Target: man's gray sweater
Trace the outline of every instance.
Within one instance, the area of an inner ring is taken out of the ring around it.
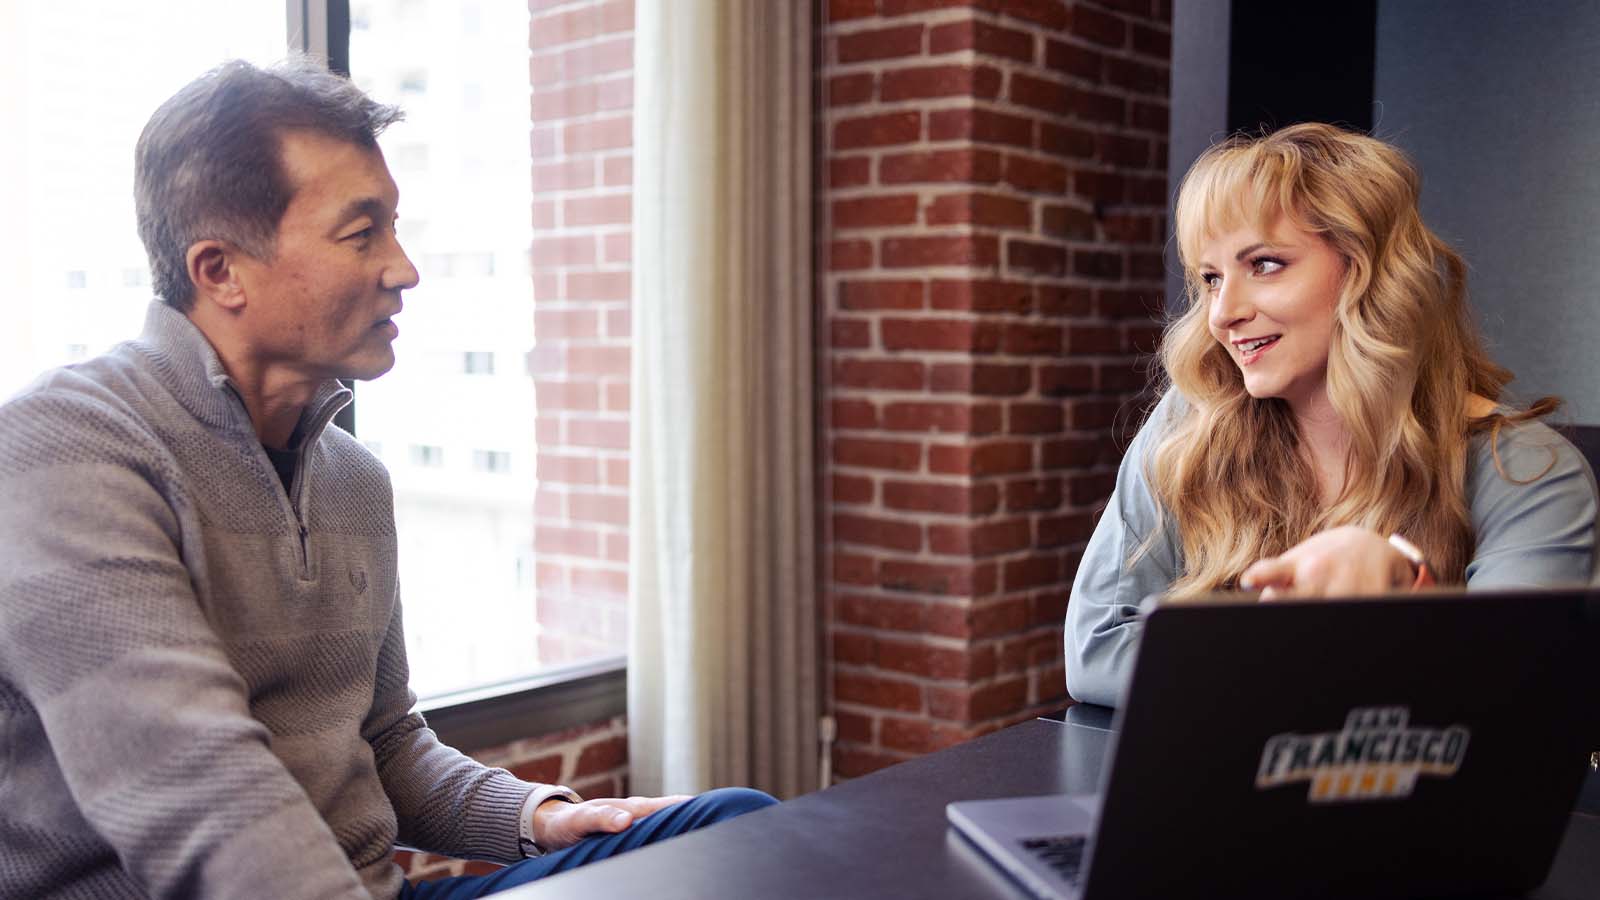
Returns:
[[[385,468],[350,435],[327,424],[350,395],[334,381],[324,386],[305,410],[297,469],[286,492],[215,352],[186,316],[153,303],[142,337],[87,363],[52,371],[0,408],[0,897],[395,897],[403,877],[390,858],[395,841],[448,854],[509,862],[520,858],[518,816],[533,786],[441,745],[412,708],[398,599],[392,491]]]

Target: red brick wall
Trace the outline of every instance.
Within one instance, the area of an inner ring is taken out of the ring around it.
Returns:
[[[530,67],[534,209],[533,275],[536,343],[529,360],[536,392],[537,479],[535,552],[540,661],[546,666],[626,649],[631,252],[633,0],[531,0]]]
[[[1162,297],[1170,5],[1164,0],[1090,3],[1051,0],[825,0],[826,260],[823,289],[827,327],[829,601],[836,770],[847,778],[1066,705],[1060,629],[1077,559],[1113,482],[1122,444],[1115,436],[1138,411],[1131,401],[1147,381],[1139,357],[1153,349]]]
[[[488,765],[504,767],[526,780],[569,785],[584,798],[597,798],[627,796],[626,752],[627,748],[625,719],[619,717],[538,738],[524,740],[473,754],[476,759]],[[429,854],[400,851],[394,856],[413,882],[464,874],[484,874],[499,868],[493,864],[452,859]]]

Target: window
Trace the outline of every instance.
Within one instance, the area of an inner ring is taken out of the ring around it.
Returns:
[[[467,374],[475,374],[490,375],[494,374],[494,353],[479,351],[467,351],[463,356],[463,371]]]
[[[473,467],[475,471],[497,474],[505,474],[511,471],[511,454],[505,451],[483,450],[474,449],[473,454]]]
[[[419,94],[424,93],[427,87],[427,74],[425,70],[416,69],[405,72],[399,77],[398,88],[401,93]]]
[[[441,468],[444,464],[444,451],[441,446],[424,444],[412,444],[409,448],[409,458],[411,465],[424,468]]]
[[[298,0],[216,5],[208,0],[164,0],[159,17],[138,4],[0,3],[0,44],[15,51],[0,72],[0,96],[10,120],[0,159],[19,201],[0,218],[0,396],[8,395],[46,368],[90,357],[139,332],[151,284],[132,209],[132,146],[154,107],[206,68],[234,57],[265,65],[284,56],[287,41],[324,50],[378,100],[403,105],[408,119],[383,135],[382,146],[401,191],[399,233],[423,280],[406,298],[394,372],[356,387],[355,433],[390,469],[394,486],[413,684],[431,713],[482,705],[475,699],[577,670],[613,672],[626,644],[627,554],[627,393],[631,230],[631,18],[597,0],[571,0],[594,8],[597,34],[566,34],[565,11],[471,0],[349,0]],[[568,88],[587,105],[552,104]],[[118,59],[116,78],[101,76],[105,59]]]
[[[0,168],[6,183],[0,242],[0,397],[9,396],[46,368],[87,358],[138,334],[150,296],[147,258],[137,235],[132,196],[133,146],[154,107],[204,70],[231,57],[266,63],[284,56],[287,26],[284,2],[216,4],[210,0],[164,0],[157,15],[145,4],[13,0],[0,4],[0,45],[6,61],[0,68],[0,103],[6,114],[5,139],[0,141]]]
[[[421,273],[420,285],[406,295],[393,371],[355,389],[359,438],[408,449],[404,465],[391,460],[412,679],[425,707],[560,668],[621,655],[626,647],[628,346],[631,228],[631,25],[597,0],[572,0],[597,27],[574,29],[572,10],[454,0],[351,0],[349,59],[353,80],[379,100],[401,104],[407,117],[379,138],[400,190],[399,237]]]

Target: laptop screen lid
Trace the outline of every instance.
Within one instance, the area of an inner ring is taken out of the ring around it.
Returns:
[[[1238,595],[1156,607],[1145,618],[1139,655],[1119,721],[1113,760],[1082,887],[1084,897],[1186,895],[1203,885],[1207,893],[1242,897],[1431,895],[1530,888],[1544,880],[1584,773],[1596,710],[1594,591],[1528,591],[1468,594],[1444,592],[1358,600],[1262,603]]]

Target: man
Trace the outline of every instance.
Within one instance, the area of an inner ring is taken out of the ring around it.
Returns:
[[[582,801],[562,786],[528,784],[443,746],[412,707],[397,591],[392,494],[384,467],[330,419],[351,397],[336,378],[375,378],[391,368],[402,292],[419,281],[394,232],[398,194],[375,138],[401,115],[312,63],[295,62],[266,71],[231,62],[192,82],[155,112],[137,144],[135,185],[139,227],[158,291],[141,337],[87,363],[48,373],[0,409],[0,897],[422,897],[390,859],[395,844],[512,864],[495,875],[441,886],[453,896],[476,896],[767,805],[766,794],[734,789],[699,796]]]

